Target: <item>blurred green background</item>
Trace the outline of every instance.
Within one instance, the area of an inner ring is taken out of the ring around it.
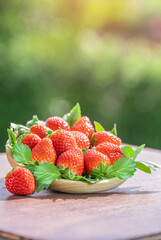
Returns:
[[[11,122],[24,124],[36,113],[43,121],[50,116],[56,115],[63,116],[76,102],[80,103],[83,115],[88,115],[91,119],[100,122],[107,130],[112,128],[114,123],[117,123],[119,136],[127,143],[138,145],[144,143],[149,147],[161,149],[161,0],[102,0],[98,1],[92,0],[61,0],[57,1],[47,0],[5,0],[0,2],[0,129],[0,152],[4,151],[7,138],[6,130]]]

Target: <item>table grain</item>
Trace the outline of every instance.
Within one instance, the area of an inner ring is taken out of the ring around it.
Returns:
[[[152,175],[143,173],[138,170],[134,176],[119,187],[111,191],[95,194],[68,194],[48,191],[50,190],[45,190],[40,193],[36,193],[30,196],[14,196],[7,191],[4,184],[5,180],[4,178],[6,174],[11,169],[4,152],[0,156],[0,239],[56,239],[60,240],[73,239],[75,240],[80,239],[96,240],[113,239],[161,239],[161,170],[155,171]],[[150,149],[144,149],[137,160],[149,160],[157,163],[161,163],[161,151]]]

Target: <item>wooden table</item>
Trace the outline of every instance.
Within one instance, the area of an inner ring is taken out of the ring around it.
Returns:
[[[118,188],[110,191],[98,194],[87,194],[77,195],[52,192],[46,190],[38,194],[37,193],[29,197],[15,196],[9,193],[5,188],[4,177],[11,168],[8,163],[5,154],[0,154],[0,239],[66,239],[89,239],[95,240],[108,239],[161,239],[161,169],[155,172],[151,175],[137,171],[134,177],[128,180]],[[161,151],[149,149],[145,149],[139,157],[140,160],[150,160],[161,164]]]

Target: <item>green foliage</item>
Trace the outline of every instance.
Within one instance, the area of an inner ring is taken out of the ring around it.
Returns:
[[[79,103],[77,103],[71,110],[71,111],[63,116],[64,120],[66,120],[71,128],[72,128],[72,127],[81,117],[81,109]]]
[[[125,180],[133,176],[135,171],[136,171],[136,164],[134,160],[130,158],[129,159],[127,158],[121,158],[117,160],[114,164],[109,170],[108,174],[109,178],[113,178],[115,177]]]
[[[112,130],[109,132],[112,134],[116,136],[117,136],[117,128],[115,123],[114,126]]]
[[[134,152],[133,148],[130,146],[123,146],[125,147],[121,147],[121,151],[125,156],[129,158],[133,156]]]
[[[31,150],[28,146],[21,143],[22,144],[16,144],[14,148],[13,149],[13,156],[15,160],[19,163],[24,164],[29,164],[32,155]]]
[[[27,121],[26,126],[30,128],[31,126],[36,125],[45,125],[45,122],[41,120],[38,120],[40,119],[36,116],[38,115],[33,115],[33,116],[32,120]]]
[[[96,132],[105,131],[105,130],[101,124],[95,121],[94,122]]]
[[[41,163],[40,165],[35,167],[34,174],[34,175],[36,179],[37,180],[42,184],[46,185],[45,186],[49,185],[48,186],[52,183],[58,178],[60,177],[60,173],[57,167],[53,164],[45,162],[46,163]]]
[[[145,172],[151,174],[151,170],[150,167],[147,166],[141,162],[136,162],[136,165],[139,170],[140,168],[140,170]]]
[[[136,159],[138,155],[142,150],[145,146],[145,144],[144,144],[140,146],[134,151],[133,158],[134,161]]]
[[[9,146],[12,150],[14,148],[17,143],[17,141],[15,135],[12,130],[8,129],[7,128],[9,140]]]

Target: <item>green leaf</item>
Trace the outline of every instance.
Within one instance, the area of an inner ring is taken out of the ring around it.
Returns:
[[[158,169],[161,169],[161,165],[155,163],[150,161],[141,161],[141,163],[145,165],[151,169],[155,171]]]
[[[30,119],[26,124],[26,126],[30,128],[31,126],[36,125],[43,125],[44,126],[45,125],[45,121],[39,120],[37,116],[38,115],[34,115],[31,121]]]
[[[121,158],[117,160],[112,167],[109,168],[108,173],[109,178],[112,178],[117,177],[117,178],[125,180],[133,176],[135,171],[136,171],[136,165],[135,161],[131,158],[130,159],[126,158]]]
[[[117,136],[117,131],[116,124],[114,124],[114,128],[110,131],[110,133],[116,136]]]
[[[134,151],[131,146],[123,146],[125,147],[121,147],[121,151],[127,158],[131,158],[133,156],[134,152]]]
[[[105,131],[105,130],[101,124],[95,121],[94,122],[96,132]]]
[[[19,143],[17,144],[22,143],[23,138],[27,135],[25,134],[20,135],[17,139],[17,143]]]
[[[90,173],[89,178],[97,180],[101,180],[106,179],[108,178],[108,174],[109,162],[106,166],[102,163],[100,163],[98,167],[99,168],[97,168],[92,171],[90,171]]]
[[[73,179],[75,175],[71,172],[69,168],[62,169],[62,167],[61,166],[57,166],[57,168],[58,168],[61,175],[61,178],[69,180],[73,180]]]
[[[38,167],[37,165],[34,171],[34,175],[36,179],[37,180],[41,183],[46,184],[44,185],[49,185],[55,181],[56,179],[60,177],[60,173],[57,167],[53,164],[45,162],[46,163],[41,163]]]
[[[88,149],[88,147],[87,147],[83,149],[82,150],[84,156],[85,154]]]
[[[53,131],[52,130],[48,130],[45,132],[49,135],[46,136],[46,138],[50,138],[53,133]]]
[[[15,136],[12,130],[8,129],[7,128],[9,139],[9,144],[13,149],[17,143],[16,137]]]
[[[31,164],[28,164],[24,166],[26,168],[33,173],[31,174],[34,174],[35,169],[37,165],[36,163],[32,163],[31,161]]]
[[[44,189],[47,189],[48,188],[50,184],[46,184],[39,182],[37,188],[36,186],[36,191],[39,192],[40,192]]]
[[[79,176],[75,175],[72,180],[77,181],[81,181],[87,183],[95,183],[99,181],[99,179],[92,179],[88,177],[89,178],[87,178],[83,176]]]
[[[138,169],[144,172],[151,174],[151,170],[150,167],[147,166],[141,162],[137,162],[136,160],[136,165]]]
[[[79,103],[77,103],[71,110],[71,111],[63,116],[63,119],[68,122],[69,125],[72,129],[72,127],[81,117],[81,109]]]
[[[21,135],[24,134],[25,134],[25,135],[30,133],[30,129],[27,127],[23,125],[12,123],[10,125],[10,129],[13,131],[16,136],[16,137]]]
[[[13,156],[16,161],[17,162],[23,164],[28,164],[30,162],[31,158],[32,155],[31,150],[28,146],[21,143],[22,144],[19,144],[15,145],[15,146],[13,150]]]
[[[138,155],[142,150],[145,146],[145,144],[144,144],[140,146],[134,151],[133,158],[134,161]]]

